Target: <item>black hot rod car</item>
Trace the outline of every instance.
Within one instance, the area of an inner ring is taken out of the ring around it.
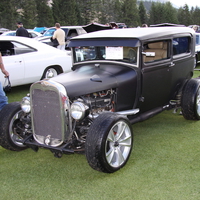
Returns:
[[[50,79],[45,79],[32,84],[28,95],[22,99],[21,103],[15,102],[9,104],[2,109],[0,116],[0,145],[5,148],[16,151],[22,150],[28,147],[36,151],[39,147],[49,149],[55,156],[60,157],[64,154],[79,152],[84,152],[89,164],[93,169],[109,173],[115,172],[126,164],[131,153],[133,144],[132,124],[145,120],[167,109],[181,108],[185,119],[200,120],[200,81],[192,79],[195,53],[195,34],[192,29],[185,27],[164,27],[154,28],[134,28],[105,30],[86,34],[72,38],[68,46],[72,49],[73,64],[72,71]]]

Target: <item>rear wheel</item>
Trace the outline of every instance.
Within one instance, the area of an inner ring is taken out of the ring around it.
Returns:
[[[7,105],[1,110],[0,119],[0,145],[5,148],[11,150],[15,151],[19,151],[24,149],[27,148],[22,142],[23,138],[22,136],[23,134],[23,125],[21,120],[20,119],[23,113],[20,105],[18,102],[14,102]]]
[[[126,117],[119,115],[115,113],[103,113],[94,121],[89,130],[87,135],[86,142],[85,153],[86,151],[86,157],[89,164],[93,169],[104,172],[109,173],[115,172],[124,166],[127,162],[129,158],[132,149],[133,143],[133,136],[132,129],[131,125]]]
[[[51,78],[56,76],[60,74],[61,73],[62,73],[58,68],[54,67],[50,67],[46,69],[45,70],[43,74],[42,79],[47,78]]]
[[[185,119],[192,120],[199,120],[200,118],[200,81],[197,79],[192,79],[187,82],[185,87],[184,87],[182,96],[181,101],[182,112]]]

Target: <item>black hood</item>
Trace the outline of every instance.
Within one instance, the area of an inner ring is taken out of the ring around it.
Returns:
[[[101,91],[109,89],[116,89],[117,93],[117,98],[116,100],[118,105],[116,110],[125,110],[132,109],[137,90],[137,68],[134,69],[127,66],[121,65],[112,64],[104,63],[99,64],[90,64],[83,66],[76,67],[75,71],[70,72],[65,74],[62,74],[56,77],[52,78],[52,80],[57,82],[63,85],[66,89],[68,97],[71,98],[77,97],[83,95]]]
[[[93,65],[86,65],[88,66],[83,66],[73,71],[63,74],[60,75],[56,77],[52,78],[52,80],[57,82],[65,86],[67,93],[71,98],[85,94],[88,94],[94,92],[101,91],[106,89],[115,88],[118,86],[118,82],[115,75],[117,71],[119,71],[120,70],[116,68],[113,70],[106,69],[105,67],[96,67]]]

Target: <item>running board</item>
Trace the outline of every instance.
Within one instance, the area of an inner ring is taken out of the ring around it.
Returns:
[[[129,117],[129,120],[131,124],[132,124],[146,120],[160,113],[165,110],[166,110],[167,107],[159,107],[154,109],[153,109],[144,113],[140,114],[137,116],[133,116]]]

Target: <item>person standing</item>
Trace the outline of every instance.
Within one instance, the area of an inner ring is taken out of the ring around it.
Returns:
[[[16,36],[29,37],[29,33],[28,32],[23,26],[22,22],[18,22],[17,25],[18,28],[16,32]]]
[[[61,50],[65,50],[65,31],[60,28],[60,24],[58,23],[56,23],[55,26],[56,30],[53,35],[52,37],[53,41],[55,39],[57,39],[59,45],[56,47]]]
[[[0,81],[0,111],[7,103],[8,105],[8,99],[3,89],[3,87]],[[6,77],[10,76],[9,75],[9,74],[6,70],[4,66],[2,56],[0,52],[0,68],[2,72],[5,76]]]

